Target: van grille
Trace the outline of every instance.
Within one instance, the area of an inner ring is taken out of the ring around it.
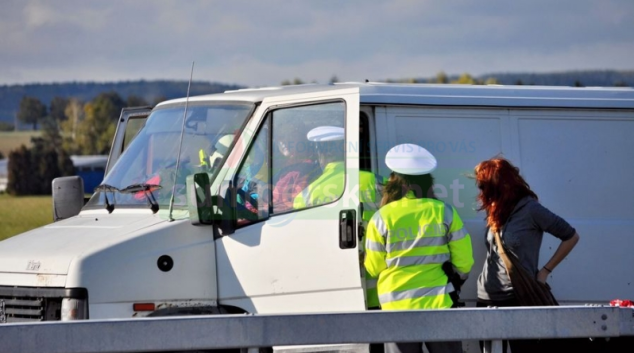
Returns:
[[[27,297],[9,298],[0,296],[0,300],[4,300],[5,306],[5,315],[7,322],[22,322],[45,321],[55,321],[61,319],[61,304],[62,298],[31,298]]]
[[[61,306],[63,295],[66,290],[62,288],[37,288],[15,287],[4,287],[0,286],[0,301],[4,302],[5,321],[9,323],[20,322],[53,321],[57,321],[61,320]]]

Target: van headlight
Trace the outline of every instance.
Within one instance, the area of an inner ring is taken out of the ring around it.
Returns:
[[[61,305],[61,321],[82,320],[88,318],[87,301],[86,299],[64,298]]]

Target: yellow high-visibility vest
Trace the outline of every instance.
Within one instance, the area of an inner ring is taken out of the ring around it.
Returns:
[[[474,263],[472,251],[471,239],[455,209],[442,201],[425,198],[416,198],[411,191],[405,197],[381,207],[370,220],[366,234],[366,255],[364,264],[369,276],[378,277],[377,289],[382,310],[430,309],[451,308],[452,302],[449,293],[454,290],[442,268],[444,261],[451,261],[456,271],[466,278]]]
[[[294,199],[293,207],[296,209],[329,203],[337,199],[342,196],[344,190],[345,180],[345,164],[342,162],[333,162],[326,165],[321,176],[311,183],[299,194]],[[359,201],[368,203],[369,204],[377,202],[380,195],[377,196],[377,179],[374,174],[366,171],[359,171]],[[368,205],[368,213],[364,212],[363,219],[369,220],[373,213],[371,205]]]

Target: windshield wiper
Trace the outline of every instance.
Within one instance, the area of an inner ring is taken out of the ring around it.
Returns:
[[[162,186],[157,184],[148,184],[143,183],[139,184],[133,184],[117,191],[124,193],[132,193],[143,192],[151,206],[151,210],[155,213],[159,211],[159,205],[154,196],[152,191],[157,190],[162,188]]]
[[[108,184],[100,184],[93,190],[96,191],[103,191],[106,205],[106,210],[111,214],[114,209],[115,205],[114,204],[110,204],[108,199],[107,194],[108,191],[114,193],[115,191],[119,191],[117,188]]]

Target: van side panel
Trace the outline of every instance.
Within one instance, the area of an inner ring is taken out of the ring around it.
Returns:
[[[522,173],[539,197],[542,204],[568,221],[579,233],[581,240],[575,249],[554,271],[551,279],[555,295],[562,300],[581,303],[596,302],[605,303],[612,299],[634,297],[634,230],[634,112],[566,110],[511,110],[511,116],[518,126],[519,165]],[[555,237],[545,236],[540,257],[541,264],[547,261],[560,243]]]
[[[539,196],[542,204],[565,219],[577,229],[581,237],[580,243],[563,263],[553,272],[550,283],[557,298],[563,303],[607,303],[610,299],[634,297],[634,256],[634,242],[631,237],[634,226],[634,142],[634,115],[632,111],[602,110],[479,108],[428,107],[388,107],[376,108],[376,124],[387,129],[377,129],[379,172],[389,176],[389,171],[384,162],[384,151],[397,144],[406,143],[418,144],[433,153],[438,160],[438,169],[433,173],[436,182],[434,190],[438,198],[453,205],[458,211],[471,235],[476,263],[461,295],[470,306],[476,299],[476,280],[482,268],[486,252],[484,244],[484,212],[477,212],[477,189],[469,176],[480,161],[499,155],[506,157],[519,167],[523,176]],[[545,263],[554,252],[560,242],[555,238],[545,233],[539,264]]]

